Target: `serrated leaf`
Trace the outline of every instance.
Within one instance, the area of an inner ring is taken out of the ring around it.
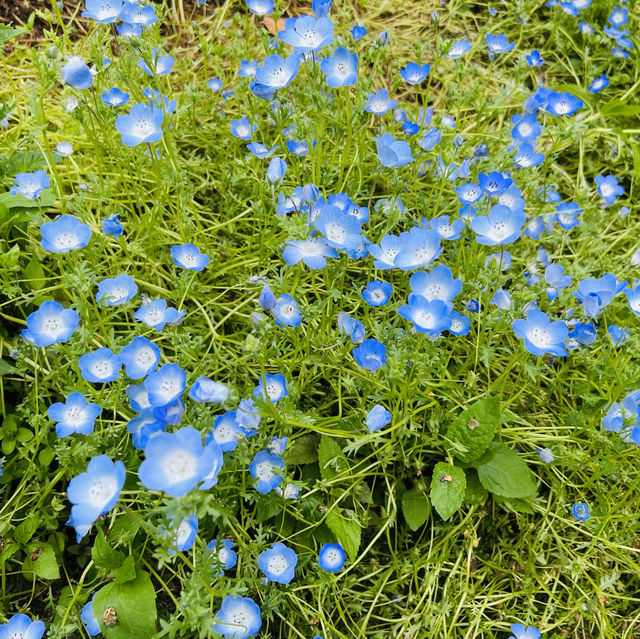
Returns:
[[[481,465],[477,467],[478,476],[483,486],[491,492],[502,497],[513,498],[523,498],[533,496],[536,492],[536,486],[533,476],[526,463],[518,454],[503,444],[499,443],[492,443],[488,450],[488,459]]]
[[[430,494],[431,502],[433,506],[441,517],[446,520],[450,517],[459,509],[463,502],[466,488],[466,479],[464,470],[460,468],[444,462],[440,462],[435,466],[432,477]]]
[[[307,434],[294,440],[286,449],[286,461],[291,464],[299,465],[312,463],[318,460],[318,439],[315,435]]]
[[[95,564],[100,568],[108,570],[115,570],[123,563],[125,556],[122,552],[114,550],[107,541],[103,532],[99,530],[96,536],[92,550],[92,558]]]
[[[138,569],[135,579],[124,583],[113,582],[105,586],[96,594],[93,604],[93,612],[103,635],[107,639],[140,639],[150,637],[156,633],[156,619],[157,615],[155,590],[148,574]],[[106,627],[104,621],[104,613],[109,608],[113,608],[118,622],[110,627]]]
[[[27,32],[27,29],[23,28],[15,28],[8,25],[0,25],[0,45],[4,45],[4,43],[11,39]]]
[[[27,556],[23,564],[23,572],[33,572],[38,578],[50,580],[59,579],[60,575],[57,559],[53,548],[49,543],[31,542],[25,549]]]
[[[337,541],[341,544],[352,562],[356,559],[361,538],[361,529],[359,524],[355,521],[345,517],[335,508],[327,514],[326,521],[327,526],[335,536]]]
[[[429,507],[426,495],[423,491],[416,489],[406,490],[402,495],[401,502],[402,511],[407,524],[412,531],[415,531],[424,525],[428,517]]]
[[[480,458],[487,449],[492,441],[500,422],[500,399],[496,397],[488,397],[474,403],[466,408],[449,426],[447,433],[447,437],[461,448],[456,447],[452,452],[463,462],[470,463]]]
[[[14,540],[20,544],[25,544],[30,540],[40,523],[39,517],[30,517],[18,525],[15,529],[13,535]]]
[[[321,475],[324,479],[330,479],[338,473],[348,468],[348,464],[340,446],[335,440],[327,436],[322,436],[318,448],[318,459]]]

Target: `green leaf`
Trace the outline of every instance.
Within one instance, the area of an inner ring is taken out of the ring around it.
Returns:
[[[150,637],[156,633],[156,597],[154,588],[148,573],[138,569],[135,579],[124,583],[113,582],[105,586],[96,594],[93,604],[93,612],[105,639],[141,639]],[[104,612],[112,607],[118,622],[110,627],[106,627],[104,621]]]
[[[0,204],[3,204],[7,209],[18,208],[32,208],[36,207],[47,208],[54,204],[56,200],[56,197],[53,191],[49,189],[44,189],[38,199],[29,199],[19,194],[13,195],[9,192],[0,194]]]
[[[0,25],[0,45],[4,45],[4,43],[11,39],[27,32],[27,29],[23,28],[15,28],[8,25]]]
[[[633,105],[622,99],[615,98],[604,104],[600,109],[600,113],[604,115],[621,116],[631,116],[640,114],[640,105]]]
[[[318,449],[318,459],[321,475],[325,479],[329,479],[348,468],[348,464],[340,446],[335,440],[327,436],[322,436]]]
[[[315,435],[307,434],[294,440],[286,449],[286,462],[297,465],[312,463],[318,460],[318,440]]]
[[[121,584],[126,583],[132,581],[136,579],[136,572],[135,561],[132,555],[128,555],[124,560],[121,566],[117,569],[116,575],[115,582]]]
[[[429,509],[427,498],[424,492],[415,488],[402,493],[401,503],[402,511],[408,526],[412,531],[416,531],[426,523],[428,517]]]
[[[23,564],[23,573],[29,573],[33,572],[38,578],[50,580],[58,579],[60,576],[57,559],[53,548],[50,544],[37,542],[31,542],[25,549],[27,556]]]
[[[481,465],[477,467],[478,477],[485,488],[496,495],[509,498],[523,498],[533,496],[536,492],[536,486],[532,474],[525,461],[505,445],[500,443],[493,443],[488,450],[489,455],[487,460]]]
[[[482,456],[489,446],[500,423],[500,399],[496,397],[487,397],[470,405],[451,423],[447,431],[447,437],[461,448],[456,447],[453,452],[457,458],[466,463],[473,462]]]
[[[468,505],[474,505],[476,506],[484,504],[487,500],[488,496],[488,491],[480,482],[476,470],[471,468],[466,470],[466,480],[467,484],[464,499],[464,503]]]
[[[430,496],[432,504],[440,516],[445,520],[452,516],[461,506],[464,499],[466,487],[466,478],[464,470],[460,468],[444,462],[439,462],[434,469],[431,484]]]
[[[0,359],[0,377],[9,374],[13,373],[16,369],[10,363],[3,359]]]
[[[20,544],[25,544],[30,540],[40,523],[39,517],[31,517],[25,520],[15,528],[13,535],[14,540]]]
[[[337,541],[341,544],[352,562],[356,559],[361,537],[361,529],[359,524],[352,519],[348,519],[341,514],[336,507],[327,514],[326,521],[327,526],[335,536]]]
[[[531,501],[526,499],[512,498],[508,499],[503,497],[495,496],[496,501],[501,507],[507,511],[530,514],[534,514],[534,512]]]
[[[46,284],[46,277],[43,269],[38,260],[34,257],[25,268],[24,271],[25,279],[27,286],[33,290],[39,290]]]
[[[94,542],[92,553],[92,558],[95,564],[100,568],[108,570],[114,570],[121,565],[125,558],[124,554],[111,548],[105,537],[103,532],[99,530]],[[134,577],[135,579],[135,570]]]

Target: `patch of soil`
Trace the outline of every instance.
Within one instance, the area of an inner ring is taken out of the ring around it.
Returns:
[[[37,11],[46,12],[51,11],[51,4],[42,0],[0,0],[0,24],[10,25],[16,27],[26,26],[28,24],[31,14]],[[22,42],[36,41],[41,40],[44,36],[44,30],[50,28],[48,21],[36,14],[33,24],[33,28],[31,32],[19,37]],[[61,11],[63,18],[68,19],[77,14],[79,10],[80,0],[64,0]]]

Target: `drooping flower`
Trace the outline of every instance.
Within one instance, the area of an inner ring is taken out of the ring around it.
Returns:
[[[123,304],[131,300],[138,293],[138,288],[133,278],[126,274],[122,274],[112,278],[107,278],[99,282],[96,297],[96,303],[101,301],[108,306],[115,306]]]
[[[363,341],[360,346],[356,347],[352,352],[354,358],[359,366],[367,370],[375,372],[387,361],[386,347],[376,339],[370,338]]]
[[[629,307],[636,316],[640,317],[640,281],[636,280],[634,288],[626,287],[623,291],[627,298]]]
[[[255,637],[259,631],[261,626],[260,607],[251,599],[232,595],[228,595],[223,601],[220,609],[215,616],[215,622],[212,629],[227,639],[246,639],[249,637]],[[246,0],[250,2],[264,1],[262,0]]]
[[[280,182],[285,176],[287,169],[287,163],[283,158],[277,157],[273,157],[270,162],[266,172],[266,181],[272,184]]]
[[[175,554],[177,551],[182,552],[190,550],[193,546],[197,537],[198,525],[198,521],[194,513],[190,513],[189,517],[184,517],[180,522],[172,537],[172,546],[169,550],[169,554]],[[171,519],[169,523],[173,523]]]
[[[58,402],[51,405],[47,410],[47,414],[56,424],[56,434],[60,437],[66,437],[74,433],[83,434],[88,434],[93,432],[95,420],[101,412],[101,407],[94,403],[87,403],[86,399],[82,393],[78,392],[72,392],[67,397],[64,403]]]
[[[102,223],[102,232],[113,237],[119,237],[123,233],[124,229],[123,225],[118,219],[119,214],[115,214],[111,216],[104,219]]]
[[[187,270],[198,271],[202,271],[209,263],[210,259],[208,255],[201,253],[199,248],[192,244],[188,243],[183,245],[175,245],[170,248],[171,255],[173,260],[176,265]]]
[[[353,318],[344,312],[340,312],[337,319],[338,326],[340,333],[343,333],[349,336],[354,344],[358,344],[362,343],[365,337],[365,330],[362,322]]]
[[[259,554],[258,559],[258,565],[269,581],[282,584],[287,584],[291,582],[294,576],[297,559],[297,555],[294,550],[279,542],[274,544],[268,549]]]
[[[597,317],[601,310],[609,304],[617,294],[624,290],[627,284],[627,281],[618,282],[614,274],[606,273],[599,278],[586,278],[580,281],[578,285],[578,289],[573,294],[582,304],[585,316],[591,318]]]
[[[569,329],[564,321],[551,321],[545,312],[537,310],[531,310],[524,319],[517,319],[512,324],[515,335],[524,340],[524,345],[527,350],[534,355],[539,356],[550,354],[558,356],[567,356],[564,344],[569,334]]]
[[[62,68],[62,80],[74,88],[83,90],[92,86],[93,82],[93,76],[90,69],[80,56],[70,56],[65,64]]]
[[[79,321],[78,313],[71,309],[66,309],[56,301],[44,301],[38,310],[31,313],[27,318],[26,322],[27,328],[22,330],[21,334],[24,339],[39,347],[51,345],[55,343],[63,343],[69,340]]]
[[[81,613],[81,620],[85,626],[87,633],[92,637],[101,633],[101,629],[93,611],[93,604],[96,592],[92,597],[83,607]]]
[[[366,425],[369,431],[373,433],[378,431],[391,422],[392,416],[390,412],[385,407],[380,404],[376,404],[368,413],[366,419]]]
[[[342,546],[338,543],[325,543],[319,551],[318,562],[321,569],[331,572],[337,572],[341,570],[344,565],[346,558],[346,554]]]
[[[191,387],[188,394],[190,398],[197,402],[218,403],[222,403],[228,398],[229,390],[226,385],[214,381],[206,377],[198,377]]]

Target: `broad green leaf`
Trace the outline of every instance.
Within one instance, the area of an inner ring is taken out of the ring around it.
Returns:
[[[121,566],[117,569],[116,575],[115,582],[121,584],[126,583],[132,581],[136,579],[136,572],[135,561],[132,555],[128,555],[124,560]]]
[[[615,98],[604,104],[600,109],[601,114],[605,115],[622,116],[631,116],[640,114],[640,105],[632,105],[627,101]]]
[[[108,570],[114,570],[121,565],[125,558],[123,553],[112,548],[107,541],[103,532],[99,530],[95,539],[92,551],[92,558],[95,564],[100,568]]]
[[[348,468],[348,464],[339,444],[333,438],[326,436],[322,436],[318,449],[318,462],[323,479],[329,479],[338,473]]]
[[[142,570],[138,570],[135,579],[124,583],[113,582],[105,586],[96,594],[93,604],[93,611],[105,639],[145,639],[155,634],[157,630],[156,623],[157,616],[154,587],[148,574]],[[114,614],[107,615],[113,620],[118,619],[111,627],[105,627],[105,611],[112,608]]]
[[[55,203],[56,199],[54,192],[50,189],[44,189],[38,199],[31,200],[19,194],[13,195],[9,192],[0,194],[0,204],[3,204],[7,209],[18,208],[32,208],[36,207],[47,208],[51,206]]]
[[[28,573],[33,572],[38,578],[50,580],[58,579],[60,576],[57,559],[53,548],[49,543],[32,542],[26,546],[25,550],[27,557],[23,564],[23,573]]]
[[[34,257],[24,269],[24,278],[27,285],[33,290],[39,290],[46,284],[46,277],[43,269],[39,261]]]
[[[11,373],[15,371],[15,367],[10,364],[10,363],[3,359],[0,359],[0,377]]]
[[[412,489],[402,493],[401,503],[402,511],[407,524],[412,531],[418,530],[427,521],[429,509],[427,498],[423,491],[416,489]]]
[[[475,469],[470,468],[466,470],[466,480],[467,484],[464,499],[464,503],[468,505],[481,505],[485,503],[488,497],[488,490],[481,484]]]
[[[498,496],[510,498],[523,498],[533,496],[536,492],[536,486],[533,476],[526,463],[519,455],[502,443],[493,443],[488,450],[489,455],[487,460],[481,465],[477,467],[478,477],[485,488]]]
[[[453,452],[457,458],[466,463],[470,463],[480,458],[487,449],[492,441],[500,422],[500,399],[496,397],[488,397],[474,403],[466,408],[450,425],[447,431],[447,437],[464,449],[456,448]]]
[[[459,509],[463,502],[466,488],[466,479],[464,470],[460,468],[444,462],[439,462],[434,469],[431,484],[430,497],[433,506],[441,517],[446,520],[454,514]]]
[[[39,517],[34,516],[26,519],[15,528],[13,535],[14,540],[20,544],[26,544],[31,538],[37,529],[40,523]]]
[[[287,463],[298,465],[312,463],[318,460],[318,439],[315,435],[309,434],[296,439],[287,447],[285,455]]]
[[[327,514],[326,521],[327,526],[333,533],[346,552],[351,561],[355,561],[360,544],[361,536],[361,530],[360,526],[355,520],[345,518],[336,507]]]
[[[530,514],[535,514],[530,500],[518,498],[506,498],[498,496],[495,496],[497,503],[503,508],[508,511]]]
[[[0,45],[4,45],[4,43],[11,39],[27,32],[27,29],[23,28],[15,28],[8,25],[0,25]]]

